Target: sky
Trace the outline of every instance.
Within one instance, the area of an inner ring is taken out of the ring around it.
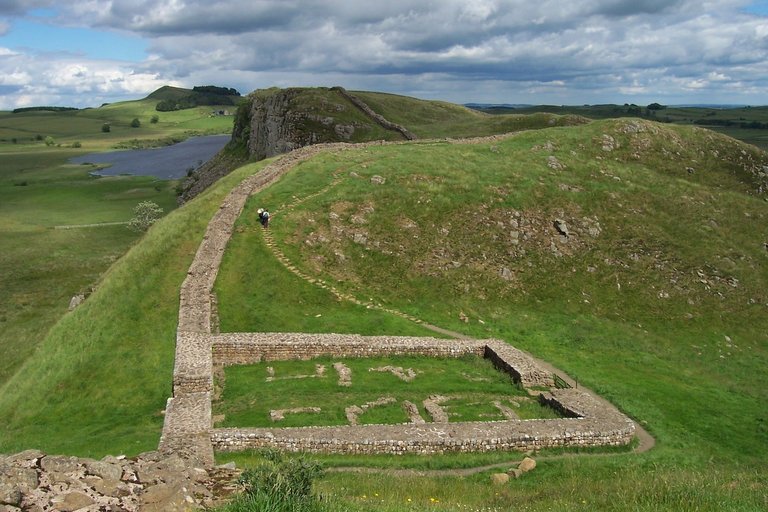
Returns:
[[[378,91],[453,102],[574,105],[607,103],[718,104],[768,105],[768,0],[170,0],[0,0],[0,111],[29,106],[97,107],[103,103],[139,99],[164,85],[187,87],[206,85],[232,87],[245,94],[260,88],[300,86],[342,86],[351,90]]]

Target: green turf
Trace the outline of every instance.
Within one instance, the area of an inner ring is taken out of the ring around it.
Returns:
[[[513,384],[509,376],[498,372],[489,361],[476,357],[453,359],[410,357],[337,359],[324,358],[307,361],[280,361],[227,368],[223,382],[223,395],[214,408],[214,415],[225,415],[225,420],[218,426],[233,427],[305,426],[324,426],[349,424],[344,412],[347,407],[372,404],[383,398],[392,400],[366,408],[360,419],[361,424],[400,424],[410,422],[402,404],[407,401],[418,405],[421,417],[431,422],[429,413],[424,409],[424,401],[433,396],[444,396],[441,406],[451,421],[487,421],[504,420],[505,416],[493,403],[498,402],[510,409],[521,419],[530,419],[558,417],[554,410],[541,406],[522,389]],[[270,419],[270,410],[318,407],[320,411],[287,414],[284,420],[275,422]],[[349,386],[340,384],[338,372],[333,367],[339,361],[350,369],[352,378]],[[403,379],[385,368],[399,368],[409,380]]]

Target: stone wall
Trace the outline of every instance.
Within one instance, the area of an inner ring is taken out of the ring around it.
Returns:
[[[367,357],[413,355],[433,357],[459,357],[470,354],[482,357],[486,344],[480,340],[453,340],[425,337],[370,336],[329,334],[281,333],[230,333],[213,336],[213,364],[228,366],[278,360],[304,360],[323,356],[344,357]]]
[[[580,411],[580,416],[558,419],[388,425],[364,425],[329,427],[226,429],[213,429],[211,438],[215,449],[221,451],[235,451],[271,447],[293,452],[371,454],[436,454],[456,452],[521,451],[557,447],[621,446],[631,443],[635,431],[633,423],[621,413],[597,400],[587,393],[577,390],[552,390],[545,399],[549,404],[568,411]]]
[[[251,364],[263,361],[309,359],[322,356],[345,357],[364,357],[413,355],[429,357],[457,357],[472,355],[489,358],[500,370],[509,374],[525,387],[541,386],[554,387],[553,375],[539,368],[529,356],[500,340],[477,340],[473,339],[459,340],[423,337],[371,336],[329,334],[281,333],[229,333],[212,336],[213,364],[225,366]]]
[[[398,131],[407,140],[415,140],[418,138],[403,126],[392,122],[382,116],[371,109],[366,103],[356,96],[353,95],[340,86],[338,86],[331,89],[337,91],[352,103],[359,109],[378,124],[388,130]]]
[[[579,390],[552,390],[541,399],[571,417],[554,420],[515,420],[495,422],[449,423],[364,426],[251,429],[213,429],[212,424],[211,401],[214,365],[248,364],[265,360],[306,359],[320,356],[349,357],[416,355],[431,357],[458,357],[469,354],[487,357],[499,368],[525,387],[553,387],[553,376],[542,369],[529,356],[500,340],[463,340],[408,337],[286,333],[246,333],[212,334],[212,291],[222,257],[235,223],[250,195],[267,186],[298,163],[322,151],[342,151],[351,146],[344,144],[326,144],[302,148],[285,155],[246,180],[229,193],[209,224],[181,290],[172,396],[167,403],[160,450],[175,452],[204,465],[213,465],[213,446],[220,450],[236,450],[269,446],[292,451],[347,453],[431,453],[531,449],[558,446],[626,445],[632,440],[634,424],[610,404]]]

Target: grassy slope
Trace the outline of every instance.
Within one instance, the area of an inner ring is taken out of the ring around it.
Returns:
[[[72,296],[89,290],[105,270],[133,244],[139,236],[121,225],[79,229],[55,230],[54,226],[128,221],[133,215],[132,209],[140,201],[149,200],[157,202],[167,213],[175,208],[175,181],[161,181],[148,177],[112,177],[94,178],[87,175],[91,167],[66,164],[68,158],[111,147],[130,138],[158,139],[168,137],[183,137],[195,132],[225,133],[231,129],[232,117],[209,118],[209,109],[198,109],[162,114],[157,124],[148,122],[154,113],[154,102],[143,100],[74,112],[30,112],[17,114],[0,113],[0,243],[3,249],[0,255],[0,351],[5,354],[0,372],[1,387],[34,351],[49,329],[65,312]],[[53,136],[56,145],[49,147],[35,138]],[[130,128],[130,121],[135,117],[144,120],[140,128]],[[109,122],[113,128],[110,133],[100,132],[103,122]],[[81,142],[82,148],[70,147],[76,141]]]
[[[33,447],[55,452],[89,455],[123,452],[134,453],[155,448],[162,424],[162,412],[170,392],[178,303],[178,290],[208,222],[224,196],[235,183],[254,170],[254,165],[236,171],[182,209],[174,211],[152,227],[145,237],[111,268],[88,301],[57,323],[33,356],[0,391],[0,414],[4,419],[0,432],[0,451],[8,452]]]
[[[466,479],[331,475],[321,483],[359,510],[419,510],[439,499],[444,509],[457,510],[472,506],[542,510],[659,510],[757,510],[767,502],[763,461],[768,438],[766,426],[766,273],[760,227],[768,213],[764,202],[747,194],[742,175],[709,153],[713,148],[728,152],[727,145],[703,132],[664,128],[636,161],[629,138],[605,122],[584,127],[528,133],[492,146],[414,145],[349,151],[312,160],[249,203],[250,215],[258,205],[286,205],[292,195],[310,195],[340,170],[345,179],[327,193],[292,209],[276,207],[273,229],[294,261],[304,261],[306,271],[332,277],[354,292],[406,310],[437,324],[478,335],[503,337],[555,363],[605,395],[648,426],[660,441],[657,449],[643,456],[616,456],[542,461],[536,472],[504,489],[489,487],[485,475]],[[229,187],[254,167],[242,169],[160,223],[110,271],[89,301],[54,327],[41,348],[0,391],[0,452],[31,447],[76,454],[132,453],[155,447],[161,423],[160,412],[169,393],[178,287],[208,219]],[[505,243],[510,210],[549,227],[554,216],[564,217],[583,243],[560,258],[548,254],[546,241],[533,237],[524,256]],[[330,226],[332,210],[348,234],[359,228],[351,216],[367,216],[368,240],[380,242],[392,254],[355,244],[348,236],[338,248],[304,244],[310,233]],[[295,279],[266,256],[255,273],[241,276],[243,290],[259,288],[262,268],[279,276],[269,284],[297,287]],[[282,294],[287,307],[273,311],[286,330],[307,325],[287,292]],[[598,217],[602,232],[592,241],[578,224],[586,217]],[[606,154],[598,148],[606,131],[622,142],[622,150]],[[680,132],[697,144],[695,152],[674,144]],[[568,166],[564,171],[548,168],[546,157],[552,153]],[[498,279],[501,262],[514,272],[511,282]],[[376,173],[387,177],[387,185],[376,188],[367,179]],[[269,322],[248,313],[234,322]],[[391,328],[398,334],[410,328],[396,320]],[[469,325],[458,320],[460,310],[471,316]],[[333,302],[311,299],[331,311]],[[257,248],[259,239],[243,240]],[[337,249],[346,257],[339,265]],[[694,174],[684,171],[693,162]]]
[[[391,121],[406,127],[420,138],[463,137],[481,136],[522,130],[584,123],[587,119],[574,115],[566,115],[562,116],[546,114],[520,115],[516,114],[500,115],[488,115],[457,105],[445,102],[417,100],[409,97],[381,93],[353,91],[353,93],[361,99],[375,111]]]
[[[749,193],[755,186],[737,163],[766,156],[703,130],[643,124],[650,132],[628,135],[625,122],[609,121],[578,128],[530,132],[491,146],[414,145],[351,151],[310,162],[259,197],[261,204],[281,204],[279,196],[303,190],[300,183],[318,179],[330,184],[332,171],[341,169],[342,183],[293,208],[278,209],[272,228],[288,254],[310,274],[318,275],[364,297],[371,297],[443,326],[480,336],[498,336],[555,363],[645,423],[659,441],[656,451],[629,459],[585,459],[547,462],[542,472],[501,498],[489,495],[483,479],[442,485],[419,480],[420,490],[411,490],[403,480],[389,477],[329,477],[328,484],[364,509],[398,509],[405,489],[422,497],[431,488],[456,502],[511,507],[526,503],[530,509],[624,509],[627,503],[642,511],[660,508],[717,510],[726,503],[734,510],[752,510],[765,503],[764,460],[768,443],[765,366],[768,361],[765,248],[760,227],[768,214],[766,201]],[[524,254],[507,239],[513,210],[533,224]],[[550,252],[554,218],[565,218],[572,231],[571,246],[560,244],[562,258]],[[376,491],[387,499],[368,508],[358,497]],[[621,146],[613,152],[602,151],[604,133],[612,136]],[[547,157],[552,154],[568,166],[560,171],[547,166]],[[599,220],[600,234],[590,237],[586,218]],[[385,186],[372,186],[368,178],[376,173],[387,178]],[[513,280],[500,279],[501,267],[510,268]],[[367,244],[354,243],[354,232],[367,235]],[[471,317],[468,326],[459,320],[460,311]],[[547,494],[536,490],[546,480]]]

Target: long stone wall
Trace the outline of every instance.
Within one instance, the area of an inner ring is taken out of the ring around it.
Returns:
[[[172,395],[167,404],[160,449],[175,452],[206,465],[213,465],[213,449],[236,450],[268,446],[294,451],[346,453],[434,453],[503,450],[522,450],[558,446],[626,445],[634,435],[634,424],[612,406],[578,390],[551,390],[540,398],[569,417],[555,420],[515,420],[495,422],[446,423],[364,426],[251,429],[214,429],[212,425],[211,401],[214,365],[248,364],[267,360],[306,359],[320,356],[349,357],[416,355],[431,357],[458,357],[469,354],[486,357],[524,387],[551,388],[554,384],[552,375],[539,367],[529,356],[500,340],[463,340],[431,338],[288,333],[246,333],[212,334],[212,306],[211,295],[221,259],[236,221],[250,195],[272,183],[296,164],[322,151],[341,151],[351,146],[344,144],[325,144],[302,148],[285,155],[246,180],[229,193],[211,221],[181,289]]]

